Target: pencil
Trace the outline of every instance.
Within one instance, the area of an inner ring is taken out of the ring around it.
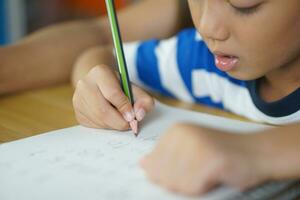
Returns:
[[[134,106],[134,102],[131,85],[130,79],[128,73],[127,66],[125,58],[124,53],[121,36],[118,21],[114,3],[114,0],[106,0],[106,6],[111,29],[116,56],[118,65],[118,69],[120,76],[121,82],[121,86],[123,91],[128,98],[132,106]],[[130,126],[135,136],[139,135],[138,134],[138,123],[136,119],[130,122]]]

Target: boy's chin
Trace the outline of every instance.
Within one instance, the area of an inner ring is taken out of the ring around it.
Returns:
[[[244,81],[247,81],[259,79],[261,77],[263,77],[256,74],[251,74],[248,72],[249,73],[239,71],[237,70],[232,70],[234,71],[230,71],[226,73],[233,78]]]

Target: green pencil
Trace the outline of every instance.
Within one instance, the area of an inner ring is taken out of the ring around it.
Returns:
[[[121,36],[119,27],[118,22],[117,15],[115,9],[114,0],[106,0],[106,6],[112,34],[115,50],[116,56],[117,58],[118,68],[121,80],[121,85],[123,90],[125,94],[128,98],[131,104],[134,105],[134,101],[132,91],[130,79],[128,73],[127,66],[124,54]],[[137,120],[135,120],[129,123],[135,135],[137,136],[138,129],[137,126]]]

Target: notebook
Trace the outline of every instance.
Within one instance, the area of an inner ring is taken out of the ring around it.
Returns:
[[[122,132],[93,129],[77,126],[55,131],[0,145],[0,200],[7,200],[72,200],[93,200],[97,199],[122,200],[151,200],[155,199],[176,200],[194,199],[205,200],[218,200],[231,199],[241,194],[231,188],[221,187],[202,197],[193,198],[171,193],[162,188],[155,185],[148,181],[138,164],[139,159],[154,148],[155,143],[163,132],[174,123],[181,121],[191,122],[208,127],[244,134],[256,132],[270,127],[264,125],[233,120],[196,112],[170,107],[157,101],[154,111],[148,115],[141,125],[140,135],[136,138],[131,132]]]

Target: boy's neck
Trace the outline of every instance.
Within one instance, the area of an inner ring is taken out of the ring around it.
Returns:
[[[282,67],[269,73],[265,76],[262,79],[260,83],[259,90],[260,97],[267,102],[271,102],[279,100],[287,96],[296,90],[299,89],[300,85],[300,57],[297,61],[288,66]]]

